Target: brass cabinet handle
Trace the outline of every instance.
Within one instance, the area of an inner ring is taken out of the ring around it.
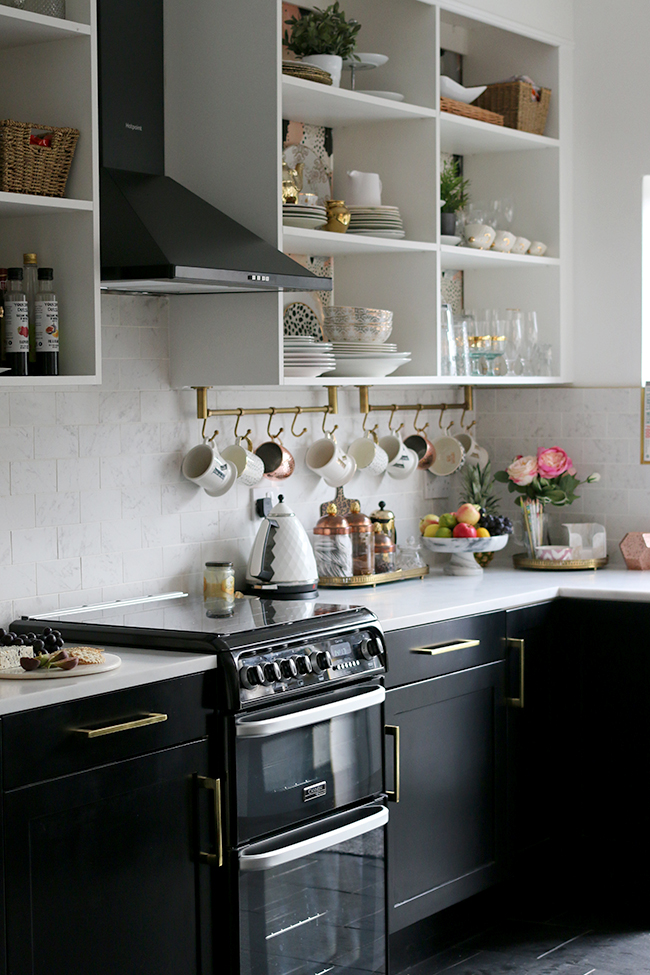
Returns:
[[[514,649],[519,651],[519,697],[506,697],[507,706],[524,709],[524,689],[525,671],[524,666],[525,660],[524,656],[525,650],[525,643],[524,639],[512,638],[507,638],[506,643],[507,649]]]
[[[221,867],[223,864],[223,847],[222,826],[221,803],[221,788],[220,779],[216,779],[202,776],[197,776],[197,781],[200,787],[208,790],[213,793],[214,803],[214,813],[216,852],[211,854],[199,850],[199,860],[210,865]]]
[[[396,803],[400,802],[400,730],[399,726],[385,725],[384,731],[386,735],[393,737],[394,751],[394,791],[386,790],[387,799]]]
[[[419,654],[434,655],[445,653],[458,650],[480,645],[480,640],[457,640],[434,645],[428,647],[412,648],[410,652]]]
[[[168,718],[168,714],[158,713],[150,713],[140,718],[112,725],[89,729],[83,728],[73,729],[74,732],[82,735],[89,739],[111,734],[130,730],[166,721]]]

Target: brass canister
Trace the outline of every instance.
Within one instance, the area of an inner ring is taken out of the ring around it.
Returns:
[[[386,508],[385,502],[380,501],[378,509],[372,512],[369,517],[371,522],[380,524],[382,528],[390,537],[392,542],[396,544],[396,540],[395,517],[393,512]]]
[[[384,531],[379,523],[374,523],[374,565],[376,574],[395,571],[396,565],[396,546],[388,534]]]
[[[351,215],[343,200],[326,200],[326,206],[327,222],[322,229],[330,232],[345,233],[349,226]]]
[[[327,505],[327,514],[319,519],[314,529],[313,547],[317,566],[319,578],[347,578],[353,575],[352,564],[352,547],[351,528],[346,518],[337,514],[337,506],[333,502]]]
[[[374,574],[374,541],[373,524],[369,517],[361,513],[359,501],[352,501],[350,505],[350,513],[345,517],[351,528],[353,575],[359,576]]]

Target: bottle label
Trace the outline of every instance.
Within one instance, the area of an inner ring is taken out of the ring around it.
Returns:
[[[54,300],[36,301],[35,312],[35,344],[36,352],[59,352],[59,344],[58,302]]]
[[[28,305],[26,300],[15,301],[5,298],[5,353],[24,353],[29,351]]]

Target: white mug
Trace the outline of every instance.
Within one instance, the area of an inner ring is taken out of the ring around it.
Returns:
[[[383,186],[378,173],[367,173],[353,170],[347,172],[345,199],[346,204],[354,206],[373,207],[381,206],[381,197]]]
[[[366,471],[373,474],[383,474],[386,470],[388,463],[388,457],[385,450],[370,437],[360,437],[353,441],[348,448],[348,455],[354,459],[357,465],[357,469]]]
[[[264,475],[265,470],[262,458],[252,452],[252,442],[246,437],[238,437],[236,443],[228,446],[221,452],[224,459],[233,463],[237,471],[237,481],[245,486],[251,487],[260,483]],[[244,440],[247,446],[241,445]]]
[[[338,487],[343,486],[351,480],[357,469],[356,461],[344,452],[332,437],[325,437],[313,443],[307,450],[305,461],[310,470],[319,476],[323,477],[327,484],[332,487]]]
[[[517,236],[511,252],[517,254],[524,254],[527,252],[531,242],[530,240],[524,237]]]
[[[318,201],[318,195],[313,193],[307,192],[299,192],[298,197],[298,203],[299,205],[312,207],[317,205]]]
[[[388,457],[388,464],[386,470],[389,476],[398,479],[403,479],[411,475],[417,469],[419,458],[416,452],[405,445],[398,434],[390,434],[379,439],[379,445],[386,453]]]
[[[533,241],[530,245],[528,249],[528,253],[534,256],[543,256],[547,250],[547,245],[540,241]]]
[[[468,246],[479,249],[489,249],[495,239],[496,233],[494,229],[486,224],[475,223],[465,224],[464,232],[466,241]]]
[[[186,478],[205,490],[208,495],[215,497],[225,494],[235,483],[237,476],[237,470],[234,464],[222,457],[216,447],[205,441],[203,443],[192,448],[185,457],[182,464],[182,473]]]
[[[508,231],[498,230],[496,233],[495,238],[491,246],[493,249],[505,253],[511,252],[515,242],[515,235]]]
[[[429,468],[432,473],[441,476],[446,476],[451,474],[462,467],[465,457],[465,452],[463,447],[458,438],[448,435],[437,438],[433,443],[436,453],[434,460]]]
[[[483,467],[489,458],[487,451],[479,445],[472,435],[466,432],[455,434],[455,439],[460,443],[465,452],[465,462],[471,465],[478,465]]]

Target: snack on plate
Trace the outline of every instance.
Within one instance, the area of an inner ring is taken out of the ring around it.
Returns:
[[[32,646],[17,645],[19,646],[0,647],[0,670],[20,667],[20,658],[25,657],[34,658],[34,651]]]
[[[69,656],[77,658],[80,665],[87,664],[100,664],[106,662],[106,658],[102,650],[92,647],[67,647],[66,649]]]

